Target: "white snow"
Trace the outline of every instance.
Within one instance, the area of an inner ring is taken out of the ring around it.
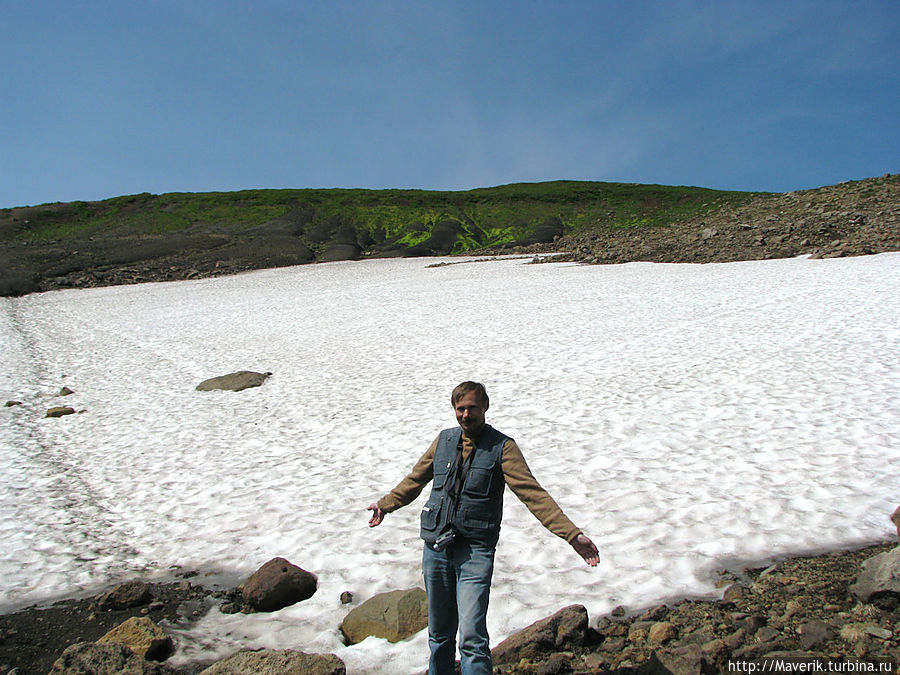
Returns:
[[[340,641],[341,591],[351,590],[359,602],[379,592],[421,585],[417,515],[426,495],[370,530],[365,507],[400,481],[441,428],[454,425],[448,392],[464,378],[484,381],[492,398],[488,422],[517,439],[539,480],[601,549],[601,565],[592,570],[561,540],[550,535],[508,491],[489,619],[493,643],[570,603],[583,603],[594,618],[620,604],[635,610],[677,596],[715,596],[716,569],[883,540],[894,531],[888,517],[900,500],[900,253],[847,259],[800,259],[705,265],[630,264],[617,266],[531,265],[515,258],[427,268],[434,260],[389,260],[305,266],[206,280],[44,293],[0,301],[0,402],[15,398],[25,405],[0,409],[0,611],[100,588],[133,576],[171,575],[173,566],[221,575],[198,579],[236,584],[273,556],[283,556],[320,577],[314,598],[273,614],[223,615],[216,610],[181,636],[175,662],[226,655],[244,645],[335,652],[353,673],[416,673],[425,667],[428,643],[424,632],[395,646],[375,637],[349,648]],[[194,391],[202,379],[243,369],[274,372],[262,387],[237,393]],[[44,418],[45,409],[64,403],[84,412],[59,419]],[[77,393],[62,400],[54,395],[66,384]]]

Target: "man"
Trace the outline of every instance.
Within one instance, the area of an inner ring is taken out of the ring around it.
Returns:
[[[455,660],[455,640],[458,628],[461,675],[490,675],[492,666],[486,620],[495,549],[499,535],[504,488],[507,484],[547,529],[566,540],[589,565],[596,566],[600,560],[597,548],[565,515],[553,499],[536,481],[515,441],[485,423],[485,414],[489,406],[489,398],[483,384],[464,381],[452,391],[451,400],[459,427],[442,431],[406,477],[390,493],[368,507],[373,513],[369,521],[369,527],[379,526],[385,515],[412,502],[429,481],[434,481],[432,492],[421,513],[421,536],[424,540],[423,569],[429,608],[429,675],[453,675]]]

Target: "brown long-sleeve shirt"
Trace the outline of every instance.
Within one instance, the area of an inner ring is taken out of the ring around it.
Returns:
[[[549,531],[570,543],[582,532],[563,512],[556,502],[536,480],[530,470],[521,451],[514,440],[508,439],[502,448],[501,465],[504,477],[506,483],[529,510]],[[433,478],[433,460],[439,436],[417,462],[410,473],[392,490],[377,502],[377,506],[388,514],[414,501]],[[463,434],[463,461],[467,458],[474,448],[475,442]]]

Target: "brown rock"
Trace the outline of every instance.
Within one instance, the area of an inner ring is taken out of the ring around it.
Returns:
[[[740,600],[744,595],[744,587],[739,583],[731,583],[725,590],[723,594],[723,600],[727,602],[735,602]]]
[[[311,654],[290,650],[243,650],[201,671],[202,675],[345,675],[346,671],[344,663],[333,654]]]
[[[697,645],[688,645],[680,647],[660,649],[654,652],[647,671],[653,675],[699,675],[704,672],[704,657],[701,648]]]
[[[701,651],[711,659],[717,663],[721,660],[727,657],[730,651],[722,639],[714,639],[701,645]]]
[[[256,571],[242,586],[242,593],[245,604],[253,611],[267,612],[276,611],[311,597],[317,589],[317,577],[284,559],[279,557],[269,561]]]
[[[176,675],[177,671],[163,664],[148,661],[123,645],[112,643],[101,644],[84,642],[72,645],[66,649],[50,670],[50,675]]]
[[[148,584],[139,580],[134,580],[117,585],[111,590],[97,597],[98,607],[102,610],[122,610],[147,604],[154,598]]]
[[[272,373],[271,372],[261,373],[250,371],[237,371],[237,372],[226,375],[211,378],[203,381],[195,389],[199,391],[226,390],[238,392],[250,388],[261,386]]]
[[[798,629],[800,637],[800,646],[803,651],[809,651],[817,647],[830,640],[834,637],[834,633],[830,627],[826,622],[819,620],[813,620],[802,623]]]
[[[355,644],[370,636],[380,637],[392,642],[398,642],[420,631],[428,625],[428,612],[427,597],[424,590],[420,588],[393,591],[376,595],[351,610],[344,619],[341,625],[341,629],[348,644]]]
[[[892,522],[894,523],[897,529],[898,536],[898,540],[900,540],[900,507],[899,505],[893,513],[891,517]]]
[[[132,617],[108,632],[96,642],[101,643],[112,643],[124,645],[145,659],[157,661],[165,661],[174,651],[174,645],[171,638],[166,635],[161,628],[145,617]]]
[[[662,621],[653,624],[650,628],[648,634],[648,639],[651,645],[660,645],[673,639],[676,637],[676,630],[672,623],[666,621]]]
[[[65,406],[56,406],[51,408],[47,410],[46,417],[51,418],[56,418],[68,415],[74,414],[76,412],[73,407]]]
[[[572,605],[560,610],[550,617],[540,620],[504,640],[492,650],[494,664],[514,663],[524,658],[528,659],[549,651],[558,651],[567,647],[584,644],[587,635],[588,617],[586,609],[581,605]]]

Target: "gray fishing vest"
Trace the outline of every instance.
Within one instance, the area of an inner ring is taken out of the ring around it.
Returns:
[[[496,545],[499,535],[505,484],[501,463],[503,446],[509,438],[486,424],[477,441],[465,479],[458,500],[454,499],[457,449],[462,431],[459,427],[444,430],[440,433],[434,457],[434,475],[431,495],[422,510],[420,537],[432,545],[437,537],[451,526],[458,536],[472,542],[491,547]]]

